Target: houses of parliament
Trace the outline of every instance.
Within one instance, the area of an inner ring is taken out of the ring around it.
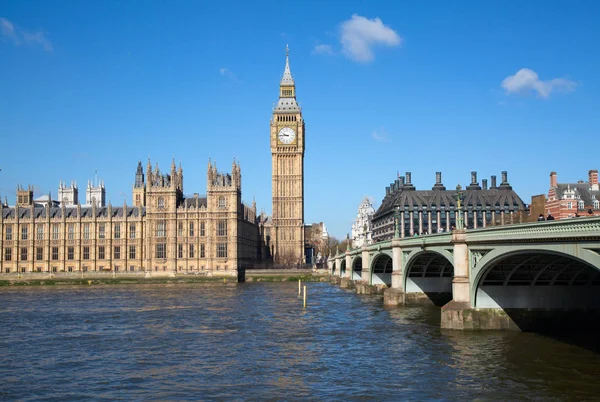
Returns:
[[[172,275],[178,273],[193,273],[237,277],[239,271],[267,261],[283,264],[300,264],[305,262],[304,187],[304,122],[296,98],[295,84],[289,67],[289,53],[286,47],[286,61],[283,77],[280,83],[279,100],[270,122],[270,145],[272,160],[272,217],[257,213],[257,204],[247,205],[242,202],[242,177],[240,165],[234,160],[229,173],[219,172],[215,163],[208,161],[206,195],[184,196],[183,169],[173,161],[168,172],[163,172],[149,160],[145,168],[140,160],[137,165],[132,190],[132,205],[106,205],[104,183],[87,184],[85,205],[79,203],[77,186],[60,183],[57,201],[46,195],[34,200],[33,187],[18,187],[15,206],[0,202],[0,270],[1,274],[36,272],[143,272],[153,275]]]

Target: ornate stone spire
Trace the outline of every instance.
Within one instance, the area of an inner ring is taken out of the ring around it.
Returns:
[[[294,86],[294,81],[292,77],[289,65],[289,48],[287,44],[286,47],[286,62],[283,77],[280,84],[282,86]]]

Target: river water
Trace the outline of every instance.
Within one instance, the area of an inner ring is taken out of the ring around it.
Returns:
[[[439,327],[440,311],[435,307],[383,308],[381,298],[357,295],[326,283],[308,283],[308,308],[303,310],[296,283],[249,283],[236,286],[193,284],[155,285],[133,285],[0,288],[0,400],[189,400],[437,400],[491,399],[514,400],[590,400],[600,398],[600,354],[586,348],[537,334],[523,333],[442,331]]]

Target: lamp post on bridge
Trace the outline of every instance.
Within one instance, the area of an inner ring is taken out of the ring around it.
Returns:
[[[460,231],[464,230],[463,216],[462,209],[462,202],[461,198],[463,194],[462,188],[460,184],[458,184],[456,188],[457,209],[456,224],[456,229]]]

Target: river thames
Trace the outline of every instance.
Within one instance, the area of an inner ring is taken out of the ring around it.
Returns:
[[[296,283],[253,283],[234,286],[193,284],[38,287],[0,289],[0,400],[216,400],[462,400],[466,399],[539,400],[588,400],[600,398],[600,355],[589,348],[531,333],[441,331],[439,327],[440,310],[433,307],[383,308],[381,298],[357,295],[326,283],[308,283],[308,307],[303,310]]]

